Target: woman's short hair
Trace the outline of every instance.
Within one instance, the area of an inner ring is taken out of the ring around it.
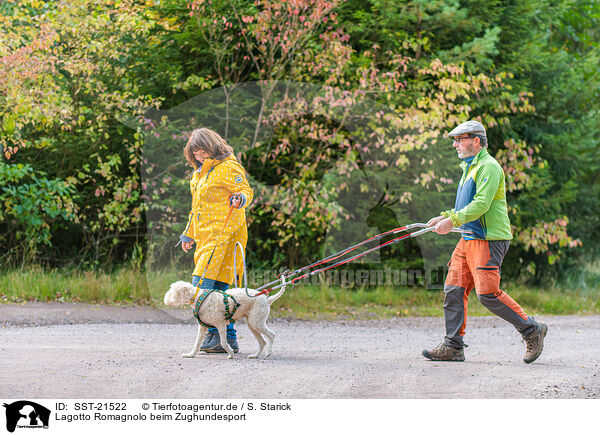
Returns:
[[[207,128],[201,128],[193,131],[184,149],[184,155],[186,159],[194,168],[198,169],[202,165],[195,157],[193,153],[199,151],[203,151],[209,155],[209,158],[214,159],[221,160],[233,154],[233,148],[216,132]]]

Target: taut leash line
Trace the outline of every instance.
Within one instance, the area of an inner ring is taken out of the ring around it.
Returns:
[[[415,223],[396,228],[374,236],[355,245],[333,254],[308,266],[306,266],[286,275],[288,279],[298,274],[302,271],[321,264],[335,260],[349,253],[358,247],[374,240],[379,239],[387,235],[394,234],[414,228],[424,228],[388,241],[382,244],[376,246],[354,256],[329,266],[307,273],[288,282],[294,284],[300,280],[313,275],[339,266],[350,262],[378,249],[398,242],[407,238],[413,238],[434,230],[434,226],[429,227],[423,223]],[[279,281],[278,279],[255,290],[267,293],[278,288],[282,287],[283,284],[276,285]],[[454,228],[450,231],[465,234],[472,234],[472,231],[465,230],[458,228]]]

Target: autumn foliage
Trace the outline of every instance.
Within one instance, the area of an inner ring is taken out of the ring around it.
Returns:
[[[594,253],[588,225],[581,224],[573,204],[582,193],[573,177],[561,181],[555,139],[548,134],[557,115],[534,78],[541,71],[508,55],[519,36],[502,29],[503,21],[488,22],[489,30],[471,27],[481,16],[465,17],[469,12],[450,2],[421,7],[421,2],[398,2],[384,11],[385,2],[373,1],[363,7],[360,2],[329,0],[271,0],[119,1],[79,0],[70,2],[24,0],[1,3],[0,62],[1,144],[0,186],[0,245],[4,263],[34,262],[52,265],[100,265],[135,260],[161,246],[157,255],[168,264],[180,254],[172,249],[187,216],[186,169],[181,151],[187,134],[216,112],[220,115],[205,125],[219,131],[234,147],[256,190],[255,206],[249,210],[250,260],[258,267],[296,266],[346,242],[357,242],[386,226],[373,217],[374,206],[387,207],[400,224],[425,220],[452,206],[459,171],[446,132],[462,121],[476,118],[488,127],[491,152],[504,167],[514,236],[512,265],[519,270],[549,271],[573,252]],[[386,260],[389,267],[422,266],[428,250],[447,255],[448,242],[429,246],[399,248]],[[598,53],[593,41],[570,52],[569,33],[557,25],[556,35],[539,51],[561,47],[556,38],[565,36],[560,53],[582,66]],[[534,21],[534,16],[502,9],[506,19]],[[576,119],[587,117],[589,100],[581,96]],[[443,17],[449,17],[446,26],[461,26],[466,38],[444,30]],[[554,19],[558,24],[570,20],[569,11],[556,9]],[[598,209],[598,202],[588,202],[586,214]],[[177,108],[186,108],[186,117],[174,118]],[[572,80],[598,80],[574,74]],[[185,106],[192,96],[203,102]]]

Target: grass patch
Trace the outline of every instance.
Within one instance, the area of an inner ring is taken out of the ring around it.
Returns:
[[[162,299],[170,284],[177,280],[190,278],[178,272],[166,271],[147,274],[140,270],[124,268],[112,273],[31,269],[13,270],[0,273],[0,302],[5,303],[21,303],[32,301],[82,302],[100,304],[129,304],[163,306]],[[335,287],[297,285],[287,290],[285,296],[277,301],[272,310],[272,316],[311,320],[368,319],[416,316],[443,316],[443,292],[439,290],[428,290],[418,287],[379,287],[372,290]],[[562,288],[554,286],[549,289],[538,289],[515,285],[504,289],[531,315],[600,314],[600,288]],[[469,299],[469,315],[491,315],[481,304],[473,291]]]
[[[65,302],[78,302],[108,304],[135,304],[146,305],[152,303],[149,293],[145,275],[134,269],[123,269],[111,274],[88,271],[78,271],[44,270],[37,268],[6,271],[0,274],[0,302],[5,303],[21,303],[29,301],[48,302],[52,301]]]
[[[331,319],[358,318],[365,319],[416,316],[443,316],[444,291],[438,290],[431,291],[421,288],[404,288],[380,287],[374,290],[360,290],[342,289],[338,287],[322,288],[314,286],[296,286],[292,290],[288,290],[283,298],[279,300],[273,308],[273,317],[293,317],[304,319],[333,320]],[[583,315],[600,314],[600,292],[596,290],[574,290],[558,289],[546,290],[514,286],[504,290],[521,305],[529,315],[563,315],[576,314]],[[484,316],[492,314],[479,302],[474,290],[470,294],[468,311],[470,316]]]

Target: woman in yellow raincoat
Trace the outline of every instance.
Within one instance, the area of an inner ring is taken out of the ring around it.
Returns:
[[[238,252],[236,270],[239,277],[234,277],[234,250],[236,243],[240,242],[245,252],[247,237],[247,227],[244,209],[252,202],[253,192],[248,183],[244,169],[237,160],[231,147],[215,132],[206,128],[194,130],[184,150],[185,159],[195,168],[190,181],[190,187],[192,195],[192,206],[187,225],[180,238],[183,250],[187,253],[195,242],[194,262],[195,266],[192,279],[193,286],[198,285],[213,251],[213,255],[200,288],[207,289],[227,290],[230,285],[237,281],[243,272],[243,263],[242,252]],[[209,328],[200,349],[207,352],[225,352],[220,343],[219,333],[216,328]],[[233,321],[227,327],[227,341],[235,352],[239,351]],[[234,207],[226,225],[225,223],[230,207]]]

